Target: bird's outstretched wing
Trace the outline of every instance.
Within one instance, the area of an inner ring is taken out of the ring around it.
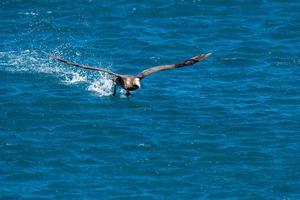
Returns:
[[[50,57],[61,62],[65,63],[65,64],[74,66],[79,67],[84,69],[100,71],[106,73],[113,75],[118,77],[122,75],[113,72],[109,70],[101,68],[90,66],[78,64],[73,62],[67,61],[57,56],[55,56],[46,52],[43,51],[43,53],[44,53]]]
[[[175,64],[165,65],[157,66],[147,69],[143,71],[136,76],[141,79],[142,79],[147,76],[153,73],[160,71],[172,69],[183,67],[187,66],[192,65],[206,58],[212,54],[210,53],[206,53],[208,54],[202,54],[189,59],[181,63]]]

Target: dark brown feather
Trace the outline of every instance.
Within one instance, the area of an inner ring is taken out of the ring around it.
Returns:
[[[196,56],[185,61],[181,63],[175,64],[165,65],[157,66],[147,69],[143,71],[136,76],[141,79],[142,79],[147,76],[153,73],[160,71],[172,69],[183,67],[187,66],[192,65],[206,58],[212,54],[210,53],[206,53],[208,54],[202,54],[198,56]]]
[[[55,56],[46,52],[42,52],[44,53],[50,57],[61,62],[65,64],[74,66],[79,67],[84,69],[100,71],[106,73],[117,76],[118,77],[122,76],[121,75],[113,72],[112,71],[101,68],[95,67],[84,65],[78,64],[73,62],[67,61],[57,56]]]

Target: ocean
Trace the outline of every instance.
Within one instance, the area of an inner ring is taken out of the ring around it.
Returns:
[[[198,0],[138,1],[118,0],[108,1],[86,0],[1,0],[0,7],[0,199],[229,199],[275,199],[300,200],[300,1],[266,0],[243,1],[239,0]],[[105,68],[118,73],[135,75],[152,66],[177,63],[199,54],[212,52],[210,57],[190,67],[156,73],[142,80],[142,87],[127,98],[124,90],[119,90],[116,96],[112,95],[113,85],[109,75],[65,65],[46,56],[42,50],[74,62]]]

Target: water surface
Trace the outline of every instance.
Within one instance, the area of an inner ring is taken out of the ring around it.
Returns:
[[[127,1],[123,0],[109,1],[37,1],[5,0],[0,3],[0,198],[5,199],[210,199],[300,199],[300,181],[300,41],[300,2],[258,0],[254,1],[231,0],[227,1],[206,0],[198,1]],[[116,97],[112,96],[112,84],[106,75],[67,66],[47,58],[40,50],[55,54],[76,62],[102,67],[121,73],[136,74],[148,67],[181,61],[201,53],[212,52],[212,56],[193,67],[153,74],[142,81],[142,88],[127,99],[121,90]]]

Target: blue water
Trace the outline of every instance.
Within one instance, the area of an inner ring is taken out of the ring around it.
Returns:
[[[158,1],[128,1],[124,0],[104,1],[65,1],[1,0],[0,7],[0,199],[300,199],[300,1],[268,0],[244,1],[240,0]],[[212,56],[192,67],[154,74],[142,80],[142,88],[129,97],[124,96],[124,91],[118,91],[118,96],[112,97],[112,84],[107,75],[92,71],[86,71],[59,63],[44,55],[41,50],[81,63],[102,67],[121,73],[136,74],[148,67],[181,61],[201,53],[212,52]]]

